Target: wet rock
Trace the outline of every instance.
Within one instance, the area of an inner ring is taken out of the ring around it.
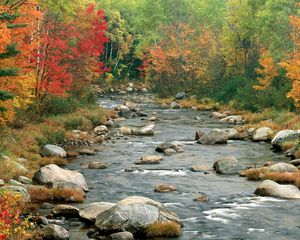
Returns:
[[[110,235],[109,238],[109,240],[134,240],[134,237],[132,233],[128,232],[118,232],[120,233],[115,233]]]
[[[254,193],[257,195],[262,196],[269,196],[282,198],[289,199],[300,199],[300,192],[298,188],[296,186],[292,185],[281,185],[273,181],[269,180],[266,180],[264,181],[258,185]]]
[[[271,141],[273,136],[274,132],[271,128],[267,127],[262,127],[258,129],[254,132],[253,136],[253,140],[256,141]]]
[[[244,165],[240,164],[236,158],[232,157],[226,157],[215,161],[215,162],[213,166],[214,169],[217,173],[226,175],[231,174],[239,174],[240,171],[246,169],[246,168]]]
[[[164,157],[155,155],[153,156],[146,156],[142,157],[140,161],[135,163],[136,164],[160,164],[158,163],[164,159],[162,158]]]
[[[175,149],[170,148],[169,148],[165,150],[164,149],[164,153],[166,156],[170,156],[176,154],[178,153],[174,150]]]
[[[209,200],[209,198],[207,196],[203,195],[199,195],[197,196],[193,199],[193,200],[197,202],[208,202]]]
[[[176,94],[175,99],[176,100],[189,99],[189,95],[187,93],[183,92],[180,92]]]
[[[41,233],[43,237],[44,240],[68,240],[70,237],[69,232],[64,228],[58,225],[52,224],[48,224],[50,225],[47,225],[41,229]]]
[[[33,180],[33,181],[38,183],[39,184],[53,183],[53,184],[59,182],[70,182],[80,187],[85,191],[88,191],[88,187],[86,183],[85,179],[81,173],[74,171],[60,168],[59,166],[52,164],[40,168],[34,175]]]
[[[135,114],[139,117],[148,117],[148,114],[147,114],[143,112],[136,112]]]
[[[24,176],[19,176],[18,179],[19,182],[23,184],[32,184],[32,179],[29,178]]]
[[[130,167],[128,168],[127,168],[123,171],[128,172],[133,172],[141,170],[137,167]]]
[[[173,102],[170,104],[170,108],[173,109],[180,109],[180,106],[177,102]]]
[[[150,117],[147,119],[150,121],[158,121],[158,118],[154,116]]]
[[[157,192],[162,193],[167,193],[176,191],[176,187],[168,184],[160,184],[156,186],[155,185],[155,190],[153,191]]]
[[[95,127],[93,131],[95,134],[100,135],[106,134],[108,131],[108,130],[107,126],[103,125],[102,125]]]
[[[215,119],[220,119],[228,117],[227,116],[227,115],[217,112],[213,112],[211,115],[211,117]]]
[[[128,127],[121,127],[120,129],[120,133],[124,135],[132,135],[133,133],[132,129],[131,129]]]
[[[86,155],[91,156],[96,155],[96,153],[94,149],[81,149],[79,152],[80,155]]]
[[[197,130],[199,131],[196,131],[195,138],[196,141],[200,139],[201,137],[205,135],[205,132],[201,130]]]
[[[155,125],[153,124],[152,124],[136,129],[133,131],[134,135],[149,136],[150,136],[154,135],[154,131]]]
[[[95,225],[98,229],[100,233],[110,233],[124,231],[128,231],[135,235],[144,234],[146,228],[159,221],[163,223],[172,222],[180,223],[180,221],[176,214],[172,212],[159,203],[150,199],[139,197],[133,196],[135,197],[128,198],[121,201],[114,207],[113,207],[108,210],[103,212],[97,216]],[[165,237],[169,233],[161,231],[161,237]]]
[[[21,196],[22,196],[22,200],[25,202],[29,202],[30,200],[30,195],[26,189],[24,187],[20,186],[4,186],[0,188],[0,192],[2,191],[6,191],[11,193],[13,194],[17,194]]]
[[[106,169],[108,167],[107,164],[101,162],[95,161],[91,162],[90,162],[88,166],[89,169]]]
[[[54,205],[50,203],[44,202],[46,203],[42,203],[40,206],[41,209],[53,209],[54,207]]]
[[[157,146],[155,150],[158,152],[164,153],[163,152],[167,149],[174,149],[175,151],[179,153],[179,152],[183,152],[183,148],[180,146],[175,144],[169,143],[162,143],[164,144],[160,144],[158,147]]]
[[[116,107],[115,108],[116,111],[125,112],[130,112],[130,108],[128,106],[124,105],[120,105]]]
[[[48,219],[46,217],[42,216],[38,216],[36,220],[34,221],[39,225],[48,225],[49,223]]]
[[[273,148],[278,150],[282,150],[282,145],[286,142],[290,141],[294,141],[300,138],[300,130],[283,130],[279,132],[278,132],[272,140],[271,143]]]
[[[218,144],[222,144],[227,143],[228,137],[228,136],[225,131],[223,131],[219,129],[212,129],[207,133],[202,136],[198,141],[198,143],[208,145]]]
[[[195,165],[191,167],[191,171],[196,172],[205,172],[212,171],[212,168],[206,165]]]
[[[45,156],[62,157],[66,157],[67,155],[66,151],[62,148],[58,146],[49,144],[48,144],[44,146],[42,151],[42,155]]]
[[[271,165],[269,168],[270,171],[273,172],[283,173],[284,172],[298,172],[298,168],[291,164],[287,163],[278,163]]]
[[[97,216],[101,213],[117,205],[115,203],[103,202],[94,202],[83,207],[79,212],[80,217],[86,220],[93,222],[95,222]]]
[[[232,115],[234,116],[230,116],[220,119],[221,124],[222,123],[228,123],[235,124],[242,123],[244,122],[241,116],[239,115]]]
[[[71,205],[60,204],[60,205],[55,206],[55,207],[52,211],[52,213],[56,216],[62,216],[70,218],[73,217],[79,217],[79,209]]]
[[[289,162],[289,163],[297,167],[300,166],[300,159],[295,159]]]

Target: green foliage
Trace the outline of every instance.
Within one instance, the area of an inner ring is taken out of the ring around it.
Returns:
[[[36,140],[39,146],[42,147],[47,144],[61,144],[64,142],[65,138],[65,131],[63,130],[55,130],[51,128],[46,128],[45,130],[44,128],[43,135],[41,136],[36,138]]]
[[[80,116],[74,116],[76,117],[72,117],[67,119],[63,122],[64,124],[65,129],[67,130],[71,130],[80,129],[80,128],[83,124],[84,120],[84,118]]]

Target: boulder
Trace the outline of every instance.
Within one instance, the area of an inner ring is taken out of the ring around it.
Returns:
[[[220,119],[228,117],[227,116],[227,115],[217,112],[212,112],[211,117],[215,119]]]
[[[212,171],[212,168],[206,165],[195,165],[191,167],[191,171],[196,172],[205,172]]]
[[[276,172],[280,173],[289,172],[298,172],[298,168],[293,165],[288,163],[283,163],[283,162],[281,163],[277,163],[272,165],[268,167],[271,172]]]
[[[175,101],[171,103],[170,106],[171,109],[180,109],[180,105],[176,102]]]
[[[90,162],[88,166],[89,169],[105,169],[107,168],[107,164],[102,162],[96,161],[92,161],[94,162]]]
[[[44,240],[68,240],[70,237],[69,232],[64,228],[60,226],[54,224],[51,224],[47,225],[41,229],[41,233],[43,237]]]
[[[152,156],[146,156],[142,157],[140,161],[135,163],[136,164],[159,164],[159,162],[163,160],[163,157],[161,156],[154,155]]]
[[[273,137],[274,132],[271,128],[267,127],[262,127],[258,129],[254,132],[253,136],[253,140],[256,141],[271,141],[272,139],[272,135]]]
[[[150,136],[154,135],[154,131],[155,125],[153,124],[151,124],[140,128],[138,128],[133,131],[134,135]]]
[[[120,129],[120,133],[124,135],[132,135],[133,133],[132,129],[131,129],[128,127],[121,127]]]
[[[212,129],[207,133],[202,136],[198,141],[198,143],[208,145],[218,144],[222,144],[227,143],[228,137],[228,136],[225,131],[223,131],[219,129]]]
[[[169,148],[165,150],[164,149],[164,153],[166,156],[170,156],[177,153],[174,149],[170,148]]]
[[[237,159],[233,157],[225,157],[214,162],[213,168],[217,173],[226,175],[229,174],[238,174],[240,171],[246,169],[244,168],[246,167],[239,163]]]
[[[254,193],[257,195],[262,196],[267,196],[283,198],[288,199],[300,199],[300,192],[298,188],[296,186],[292,185],[282,185],[270,180],[266,180],[264,181],[258,185]]]
[[[115,233],[110,235],[109,238],[111,240],[134,240],[134,237],[132,233],[128,232],[118,232],[120,233]]]
[[[186,93],[184,92],[180,92],[176,94],[175,99],[176,100],[188,99],[189,97],[190,96]]]
[[[42,155],[45,156],[62,157],[66,157],[67,155],[66,151],[62,148],[58,146],[49,144],[48,144],[44,146],[42,151]]]
[[[231,129],[227,129],[225,130],[228,136],[228,140],[244,140],[248,138],[249,136],[249,134],[245,131],[242,129],[233,128]]]
[[[56,216],[73,217],[78,217],[79,215],[79,209],[71,205],[60,204],[60,205],[55,206],[53,210],[52,209],[52,213]]]
[[[283,130],[279,132],[278,132],[272,140],[271,143],[274,149],[281,150],[282,150],[282,147],[283,143],[290,141],[294,141],[300,138],[300,130]]]
[[[219,120],[221,121],[219,122],[224,123],[230,123],[232,124],[243,123],[243,120],[241,116],[239,115],[235,115],[231,116],[228,116]]]
[[[155,192],[164,193],[172,192],[176,191],[176,187],[168,184],[160,184],[156,186],[155,185],[155,190],[154,190]]]
[[[60,167],[54,164],[50,164],[45,166],[41,168],[34,174],[33,181],[37,182],[39,184],[53,183],[64,182],[70,182],[81,187],[84,191],[88,191],[88,187],[86,183],[85,179],[82,174],[76,171],[69,170],[60,168]]]
[[[300,159],[295,159],[289,162],[289,163],[297,167],[300,166]],[[0,183],[0,185],[1,185],[1,184]]]
[[[115,206],[117,204],[106,202],[94,202],[83,207],[79,212],[80,217],[86,220],[93,222],[95,222],[97,216],[101,213]]]
[[[20,186],[4,186],[0,188],[0,192],[2,191],[6,191],[11,193],[13,194],[17,194],[21,196],[22,196],[23,201],[25,202],[29,202],[30,200],[30,195],[26,189],[24,187]]]
[[[79,152],[80,155],[84,155],[91,156],[96,155],[96,153],[94,149],[90,149],[86,148],[87,149],[81,149]]]
[[[174,222],[179,223],[180,221],[175,213],[172,212],[166,208],[161,204],[154,201],[150,199],[135,197],[135,196],[130,199],[125,199],[124,201],[120,201],[117,205],[103,212],[97,216],[95,224],[99,232],[104,234],[123,231],[128,231],[135,235],[143,235],[148,227],[155,223],[159,222],[163,223]],[[165,237],[169,233],[161,231],[161,237]]]
[[[95,134],[100,135],[106,134],[108,131],[108,130],[107,126],[103,125],[102,125],[95,127],[93,131]]]
[[[170,143],[162,143],[164,144],[160,144],[158,147],[157,146],[155,150],[158,152],[165,153],[163,152],[167,149],[173,149],[177,152],[183,152],[183,148],[179,145],[174,144]]]

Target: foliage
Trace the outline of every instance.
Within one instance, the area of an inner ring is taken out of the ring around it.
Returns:
[[[47,144],[57,144],[55,145],[61,144],[64,142],[65,138],[65,131],[62,129],[53,129],[47,128],[43,130],[43,134],[41,137],[37,137],[37,141],[39,146],[42,147],[46,145]]]
[[[24,207],[22,203],[22,196],[5,191],[1,191],[0,194],[0,240],[20,240],[27,239],[31,236],[25,231],[30,227],[27,221],[22,220],[21,213]]]

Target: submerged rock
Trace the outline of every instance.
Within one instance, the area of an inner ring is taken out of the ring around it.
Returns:
[[[296,186],[292,185],[282,185],[270,180],[266,180],[264,181],[258,185],[254,193],[257,195],[262,196],[269,196],[282,198],[291,199],[300,199],[300,192],[298,188]]]
[[[34,174],[33,181],[39,184],[43,185],[47,183],[51,183],[54,184],[60,182],[69,182],[74,184],[80,187],[85,191],[88,191],[88,187],[85,180],[84,176],[80,173],[76,171],[69,170],[60,168],[60,167],[54,164],[50,164],[45,166],[41,168]]]

